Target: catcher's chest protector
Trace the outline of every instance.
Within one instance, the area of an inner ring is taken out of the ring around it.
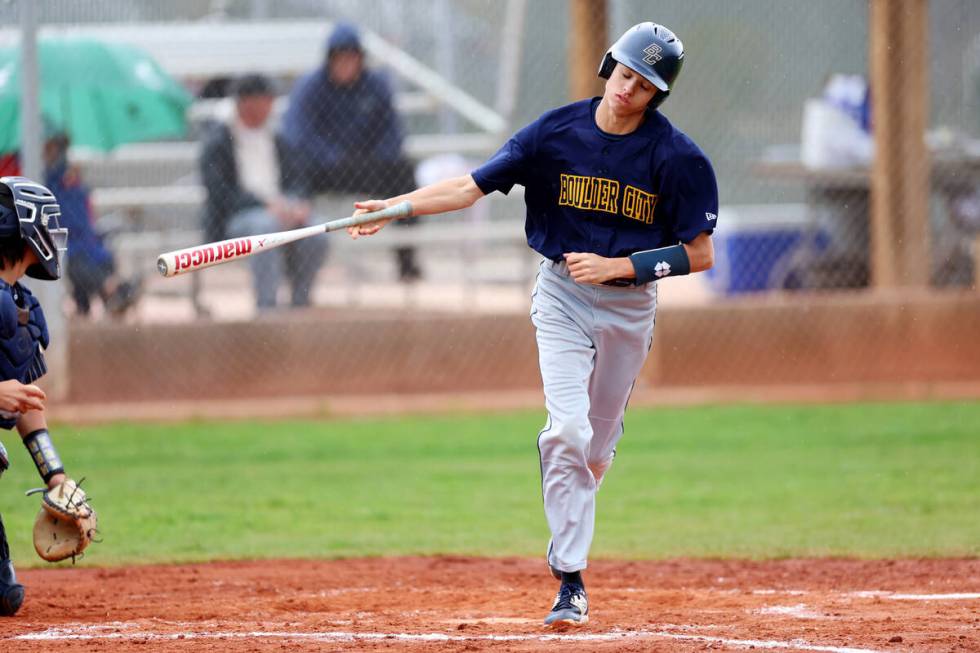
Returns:
[[[0,381],[15,379],[23,383],[30,383],[41,377],[47,371],[41,348],[48,345],[48,333],[44,315],[39,303],[28,290],[19,284],[11,286],[0,280]],[[14,426],[15,418],[0,419],[0,427],[9,429]]]

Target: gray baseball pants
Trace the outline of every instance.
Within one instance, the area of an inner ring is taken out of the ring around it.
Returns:
[[[548,552],[549,563],[557,570],[569,572],[585,569],[594,531],[596,492],[614,457],[616,445],[623,433],[623,417],[632,388],[652,343],[656,306],[656,283],[640,287],[611,287],[580,284],[571,279],[565,263],[542,262],[532,299],[531,319],[535,327],[548,420],[538,439],[545,513],[552,537]]]

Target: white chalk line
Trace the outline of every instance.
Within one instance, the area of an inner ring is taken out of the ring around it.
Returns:
[[[856,592],[843,593],[846,597],[869,598],[909,601],[954,601],[980,599],[980,593],[917,594],[908,594],[880,591],[860,591]],[[793,617],[800,619],[825,619],[830,616],[813,611],[807,604],[798,603],[794,605],[767,605],[752,611],[757,614]],[[769,596],[781,593],[774,590],[754,590],[752,594]],[[803,591],[793,590],[784,593],[789,596],[798,596],[808,593]]]
[[[976,600],[980,599],[980,593],[973,592],[959,593],[931,594],[923,594],[901,593],[885,591],[861,591],[848,593],[845,595],[863,598],[881,598],[893,600],[918,601],[936,601],[959,600]]]
[[[506,642],[534,641],[595,642],[622,641],[628,639],[655,638],[720,644],[736,648],[788,649],[835,653],[883,653],[872,649],[819,645],[797,639],[785,641],[741,639],[673,632],[665,630],[612,631],[604,633],[548,634],[513,634],[457,635],[442,633],[397,633],[334,631],[314,632],[266,631],[237,632],[229,631],[192,631],[166,633],[136,630],[128,632],[100,632],[109,629],[117,630],[130,625],[117,623],[111,626],[85,626],[53,628],[37,633],[28,633],[9,638],[10,640],[33,641],[60,641],[71,640],[156,641],[230,639],[273,639],[324,642],[359,642],[382,641],[423,642],[468,642],[483,641]]]
[[[917,601],[945,601],[976,600],[980,599],[980,592],[938,593],[927,594],[907,593],[879,590],[866,590],[837,593],[841,596],[860,598],[880,598],[894,600]],[[821,593],[808,590],[755,589],[749,592],[755,595],[777,595],[800,596],[817,593]]]
[[[826,617],[813,611],[806,604],[797,604],[789,606],[767,606],[753,611],[757,614],[767,615],[788,616],[803,619],[825,619]]]
[[[938,593],[924,594],[877,590],[867,590],[844,592],[822,592],[810,590],[790,589],[776,589],[766,588],[750,590],[735,589],[711,590],[707,591],[724,594],[748,594],[764,596],[804,596],[812,594],[833,595],[858,598],[879,598],[895,600],[918,601],[943,601],[980,600],[980,592]],[[672,591],[654,588],[642,588],[628,587],[614,590],[617,591],[631,593],[663,593]],[[689,590],[673,590],[682,592]]]

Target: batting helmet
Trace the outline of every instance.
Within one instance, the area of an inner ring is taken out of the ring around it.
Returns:
[[[650,108],[656,108],[667,98],[682,67],[684,55],[683,44],[667,27],[651,22],[644,22],[633,26],[622,35],[611,47],[604,56],[598,72],[599,77],[609,79],[617,62],[627,66],[645,78],[659,90],[650,103]]]
[[[26,269],[26,275],[43,280],[55,280],[61,277],[59,253],[66,250],[68,230],[60,226],[61,210],[56,198],[48,188],[24,177],[0,177],[0,237],[17,236],[27,242],[39,261]]]

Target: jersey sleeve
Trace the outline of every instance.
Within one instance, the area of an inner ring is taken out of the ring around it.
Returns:
[[[703,154],[684,156],[671,166],[671,174],[673,178],[672,191],[674,198],[675,236],[682,242],[687,243],[692,241],[702,232],[711,234],[716,226],[719,202],[716,177],[710,162]]]
[[[534,137],[537,123],[532,123],[516,133],[492,156],[481,166],[471,173],[476,184],[485,195],[498,190],[507,195],[515,184],[525,185],[532,167],[531,162],[534,150]]]

